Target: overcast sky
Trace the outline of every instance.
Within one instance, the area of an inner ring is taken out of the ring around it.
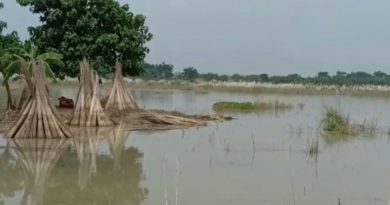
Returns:
[[[190,66],[196,67],[199,71],[204,72],[259,74],[260,73],[281,74],[298,73],[304,75],[313,75],[320,71],[329,71],[333,73],[338,70],[349,71],[364,71],[371,72],[379,70],[390,72],[390,0],[230,0],[120,0],[121,3],[129,3],[132,11],[143,14],[147,16],[147,24],[154,35],[154,39],[149,44],[151,51],[146,60],[151,63],[159,63],[164,62],[174,64],[177,70]],[[14,0],[3,0],[6,8],[0,11],[0,19],[6,20],[9,25],[9,30],[17,30],[23,38],[28,38],[26,26],[39,24],[38,17],[29,13],[28,9],[19,7]]]

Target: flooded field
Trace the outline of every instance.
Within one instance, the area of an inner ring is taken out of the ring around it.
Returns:
[[[227,122],[211,122],[208,127],[193,129],[158,132],[123,132],[117,129],[111,130],[84,130],[74,139],[66,141],[15,141],[4,139],[0,133],[0,204],[73,205],[119,205],[123,204],[178,205],[197,205],[201,204],[220,205],[234,204],[285,205],[368,205],[387,205],[390,201],[390,138],[388,134],[390,127],[390,98],[253,94],[214,92],[136,90],[134,94],[141,107],[174,110],[190,114],[205,114],[212,113],[212,105],[219,101],[258,101],[277,100],[294,104],[304,103],[304,107],[282,112],[260,112],[241,114],[231,114],[237,119]],[[353,137],[332,137],[321,135],[319,128],[325,106],[332,106],[349,116],[351,121],[360,123],[375,122],[377,129],[374,135]],[[78,88],[61,89],[54,86],[54,99],[61,96],[74,97]],[[310,152],[311,146],[318,143],[318,152]],[[4,92],[0,91],[0,104],[4,104]]]

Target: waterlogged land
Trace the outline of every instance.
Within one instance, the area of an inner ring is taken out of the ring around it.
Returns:
[[[182,204],[190,205],[207,204],[219,205],[234,204],[261,204],[278,205],[282,204],[319,205],[345,204],[364,205],[370,204],[387,205],[390,200],[390,139],[388,132],[390,125],[390,99],[365,97],[314,95],[295,95],[224,92],[206,92],[174,90],[155,90],[135,89],[135,97],[142,107],[156,109],[175,110],[190,114],[207,114],[213,112],[212,105],[217,102],[272,102],[277,101],[295,105],[305,103],[303,109],[295,107],[284,112],[256,112],[234,113],[235,120],[221,123],[213,122],[204,128],[158,132],[138,132],[86,131],[71,141],[63,144],[38,144],[9,141],[0,137],[0,200],[7,204],[20,204],[23,199],[36,200],[43,205],[72,204]],[[362,124],[366,122],[376,122],[375,135],[335,136],[325,134],[318,128],[324,116],[325,106],[334,107],[350,120],[351,124]],[[52,167],[40,167],[43,174],[24,173],[23,166],[30,166],[27,156],[32,156],[32,147],[48,146],[62,148],[57,152],[41,152],[41,160],[50,163]],[[77,93],[77,87],[69,86],[65,88],[56,85],[52,87],[53,101],[60,96],[74,97]],[[0,91],[0,104],[4,103],[4,93]],[[38,176],[40,180],[34,182]]]

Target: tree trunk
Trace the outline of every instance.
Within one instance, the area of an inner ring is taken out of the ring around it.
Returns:
[[[9,84],[10,83],[6,82],[4,84],[6,90],[7,96],[7,109],[15,110],[16,108],[13,102],[12,95]]]

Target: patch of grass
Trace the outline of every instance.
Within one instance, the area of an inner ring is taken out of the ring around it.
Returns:
[[[248,112],[253,111],[256,109],[256,105],[254,103],[248,102],[218,102],[213,105],[213,109],[216,111],[239,111]]]
[[[343,115],[337,110],[333,108],[327,107],[326,106],[326,111],[322,121],[324,131],[331,132],[342,134],[353,135],[353,130],[348,117]]]
[[[280,102],[279,100],[274,100],[276,101],[264,102],[228,102],[226,101],[222,102],[218,102],[213,105],[213,109],[218,112],[226,111],[235,112],[244,112],[265,111],[271,111],[286,110],[291,109],[294,107],[292,104]]]
[[[355,136],[368,137],[374,137],[376,133],[377,128],[377,124],[375,121],[369,122],[365,121],[361,124],[352,124],[347,116],[343,115],[337,109],[327,107],[324,116],[322,120],[322,129],[326,132],[324,136],[325,136],[326,141],[332,142],[343,141],[350,139]]]

